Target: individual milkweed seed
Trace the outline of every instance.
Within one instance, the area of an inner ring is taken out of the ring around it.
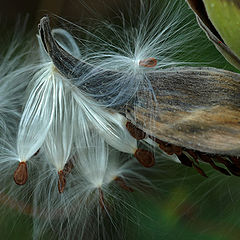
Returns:
[[[240,168],[240,158],[238,157],[230,156],[229,158],[231,161],[233,163]]]
[[[135,153],[134,154],[135,158],[145,167],[147,168],[152,167],[155,163],[155,159],[153,153],[147,150],[143,149],[137,149]]]
[[[226,175],[230,176],[231,174],[224,168],[217,166],[211,158],[211,157],[205,154],[198,152],[198,154],[200,158],[200,160],[205,162],[209,163],[212,167],[213,168],[218,171]]]
[[[58,172],[59,179],[58,180],[58,187],[59,193],[62,193],[64,190],[66,184],[66,180],[64,172],[61,170]]]
[[[193,162],[184,154],[182,154],[178,156],[179,161],[180,159],[181,164],[182,164],[188,167],[192,167],[193,166]]]
[[[139,61],[139,65],[143,67],[155,67],[157,64],[157,60],[155,58],[151,57],[149,58],[147,58]]]
[[[63,172],[65,176],[70,173],[74,166],[73,163],[72,159],[69,159],[68,161],[64,166]]]
[[[105,209],[104,198],[103,192],[101,188],[98,188],[99,192],[99,204],[103,211]]]
[[[220,163],[224,164],[231,173],[236,176],[240,176],[240,167],[228,160],[222,157],[222,156],[217,155],[215,156],[214,157],[214,161],[216,161]]]
[[[126,124],[126,127],[128,131],[131,135],[131,136],[137,140],[142,140],[146,137],[146,133],[140,129],[135,126],[135,125],[128,121]]]
[[[124,178],[118,177],[117,176],[114,180],[116,181],[121,188],[129,192],[133,192],[134,191],[131,187],[127,186],[127,185],[123,179]]]
[[[205,177],[208,177],[204,171],[198,166],[194,163],[193,162],[193,167],[196,169],[199,174]]]
[[[26,162],[20,162],[15,172],[14,173],[14,180],[17,185],[24,185],[26,182],[28,178],[28,175],[27,166]]]
[[[174,155],[172,154],[181,155],[182,153],[182,148],[175,145],[169,144],[163,141],[159,140],[158,139],[158,143],[161,150],[162,150],[169,155]]]
[[[198,157],[194,150],[189,149],[185,149],[186,152],[193,158],[195,162],[199,164]]]

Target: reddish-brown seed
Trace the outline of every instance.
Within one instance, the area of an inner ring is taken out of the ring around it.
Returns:
[[[14,180],[17,185],[24,185],[26,182],[28,178],[28,175],[27,166],[26,162],[20,162],[15,172],[14,173]]]
[[[136,158],[143,166],[148,168],[153,166],[155,163],[155,159],[153,153],[150,152],[150,151],[143,149],[137,149],[134,155]]]
[[[64,190],[66,184],[66,180],[64,172],[61,170],[58,172],[59,179],[58,180],[58,187],[59,193],[62,193]]]
[[[158,145],[159,143],[159,148],[169,155],[173,155],[174,153],[173,148],[172,150],[172,145],[164,142],[162,141],[157,141],[159,142]]]
[[[137,140],[141,140],[145,138],[146,137],[146,133],[140,129],[135,126],[135,125],[128,121],[126,124],[126,127],[131,135],[133,137]]]
[[[188,167],[192,167],[193,165],[193,161],[188,158],[185,154],[180,154],[182,155],[178,156],[178,158],[181,162],[182,164]]]
[[[139,65],[143,67],[155,67],[157,64],[157,60],[155,58],[151,57],[149,58],[145,58],[147,59],[141,60],[139,61]]]
[[[198,152],[198,154],[201,160],[210,164],[212,167],[213,168],[218,171],[226,175],[230,176],[231,174],[224,168],[217,166],[211,158],[211,157],[205,154]]]
[[[169,155],[174,155],[172,154],[181,155],[182,153],[182,148],[175,145],[169,144],[163,141],[159,140],[157,141],[161,150],[162,150]]]
[[[231,156],[232,157],[229,157],[232,162],[233,163],[240,168],[240,158],[239,157],[235,157]]]
[[[68,161],[64,166],[63,172],[66,177],[69,173],[70,173],[74,166],[72,160],[73,159],[69,159]]]
[[[198,157],[196,153],[195,154],[194,150],[186,149],[185,150],[195,161],[195,162],[199,164]]]
[[[193,162],[193,167],[196,169],[199,174],[205,177],[208,177],[203,170],[194,163]]]
[[[239,166],[236,165],[230,161],[222,157],[223,156],[216,155],[215,157],[214,155],[214,160],[220,163],[224,164],[231,173],[236,176],[240,176],[240,170]]]
[[[133,192],[134,191],[131,187],[127,186],[124,180],[120,177],[116,177],[114,180],[118,183],[120,187],[129,192]]]
[[[103,211],[105,209],[104,198],[103,192],[101,188],[98,188],[99,192],[99,203]]]

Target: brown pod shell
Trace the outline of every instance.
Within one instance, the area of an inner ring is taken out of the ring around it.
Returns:
[[[26,162],[20,162],[15,172],[14,173],[14,180],[17,185],[24,185],[26,182],[28,178],[28,173],[27,166]]]
[[[143,149],[137,149],[134,155],[137,160],[145,167],[147,168],[152,167],[155,163],[155,159],[153,153],[147,150]]]
[[[140,129],[135,126],[135,125],[128,121],[126,124],[126,127],[131,136],[135,138],[137,140],[142,140],[146,137],[146,133]]]
[[[155,58],[151,57],[149,58],[147,58],[139,61],[139,65],[143,67],[155,67],[157,64],[157,60]]]
[[[64,190],[66,184],[66,180],[64,172],[62,170],[58,172],[59,177],[58,182],[58,187],[59,193],[62,193]]]

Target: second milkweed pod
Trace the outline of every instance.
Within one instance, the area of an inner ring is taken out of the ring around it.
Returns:
[[[192,9],[196,15],[196,17],[200,26],[205,32],[209,39],[213,42],[216,47],[228,61],[238,69],[240,69],[240,59],[238,55],[233,52],[230,48],[224,41],[217,30],[214,25],[211,21],[207,13],[206,9],[204,5],[204,1],[202,0],[187,0],[187,1]],[[222,4],[222,7],[223,11],[227,11],[224,9],[224,5],[223,1],[219,4]],[[235,39],[238,39],[239,35],[238,37],[237,34]],[[230,4],[235,4],[235,2],[233,3],[231,2]],[[236,20],[236,25],[238,24]],[[236,1],[236,5],[238,4]],[[213,1],[212,4],[214,5]]]

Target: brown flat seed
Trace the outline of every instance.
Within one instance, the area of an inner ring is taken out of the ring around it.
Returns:
[[[134,155],[139,162],[145,167],[147,168],[152,167],[155,163],[154,155],[150,151],[143,149],[137,149]]]
[[[199,164],[198,157],[196,153],[192,150],[188,149],[184,150],[195,160],[195,162]]]
[[[208,177],[203,170],[194,163],[193,162],[193,167],[196,169],[199,174],[205,177]]]
[[[98,188],[99,192],[99,203],[103,211],[105,208],[104,205],[105,207],[104,201],[104,197],[103,192],[101,188]]]
[[[116,177],[114,180],[118,183],[120,187],[129,192],[133,192],[134,191],[130,186],[129,188],[121,177]]]
[[[27,166],[26,162],[20,162],[15,172],[14,173],[14,180],[17,185],[24,185],[26,182],[28,178],[28,175]]]
[[[159,148],[169,155],[173,155],[175,153],[172,147],[172,145],[159,140],[158,142],[159,146]]]
[[[141,60],[139,61],[139,65],[143,67],[155,67],[157,64],[157,60],[155,58],[151,57],[149,58],[145,58],[147,59]]]
[[[58,182],[58,187],[59,193],[62,193],[64,190],[66,184],[66,180],[64,172],[62,170],[58,172],[59,177]]]
[[[63,170],[64,176],[68,175],[70,173],[74,166],[72,161],[70,158],[67,163],[64,165],[64,169]]]
[[[233,163],[231,163],[231,162],[226,160],[226,162],[224,164],[231,173],[236,176],[240,176],[240,170],[239,166],[238,166]]]
[[[234,163],[236,166],[240,167],[240,158],[239,157],[235,157],[231,156],[232,157],[229,157],[233,164]]]
[[[178,159],[182,162],[181,163],[186,166],[190,167],[194,166],[193,165],[192,159],[191,161],[186,155],[182,154],[179,156],[178,155]]]
[[[172,145],[172,148],[175,154],[178,156],[182,154],[182,148],[178,146],[174,145]]]
[[[218,171],[226,175],[230,176],[231,174],[224,168],[217,166],[211,158],[211,157],[205,154],[198,152],[198,154],[201,160],[210,164],[212,167],[213,168]]]
[[[141,140],[145,138],[146,137],[146,133],[140,129],[135,126],[135,125],[128,121],[126,124],[126,127],[131,135],[133,137],[137,140]]]
[[[158,139],[154,139],[152,138],[155,142],[159,144],[159,148],[169,155],[174,155],[172,154],[181,155],[182,153],[182,148],[178,146],[174,145],[168,143]]]

